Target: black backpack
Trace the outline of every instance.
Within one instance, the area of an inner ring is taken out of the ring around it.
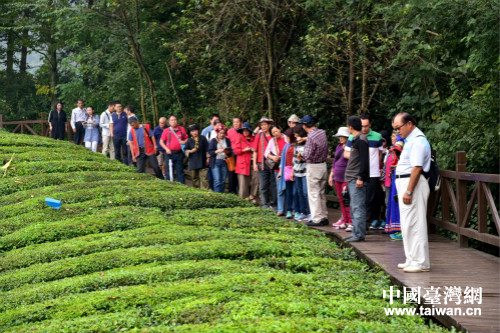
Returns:
[[[432,145],[431,147],[431,159],[429,171],[425,172],[423,172],[424,177],[428,180],[429,187],[431,193],[439,190],[441,185],[441,179],[440,170],[436,160],[436,154],[434,150],[432,150]]]

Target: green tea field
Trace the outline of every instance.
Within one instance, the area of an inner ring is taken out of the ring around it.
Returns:
[[[391,286],[388,276],[357,260],[350,250],[341,248],[321,233],[294,222],[284,220],[233,195],[214,193],[156,179],[152,175],[138,174],[135,169],[73,144],[36,136],[18,135],[0,131],[0,164],[4,165],[14,156],[0,185],[0,332],[326,332],[446,332],[442,327],[426,324],[422,318],[414,316],[385,316],[384,307],[407,307],[400,302],[392,305],[381,294]],[[45,198],[61,200],[63,206],[58,210],[46,205]]]

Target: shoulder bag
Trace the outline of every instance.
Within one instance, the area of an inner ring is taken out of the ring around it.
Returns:
[[[279,170],[280,166],[280,159],[277,161],[275,161],[267,157],[265,157],[265,163],[268,167],[269,169],[274,170]],[[275,147],[278,153],[277,155],[271,152],[270,154],[274,156],[279,156],[280,155],[279,146],[275,137],[274,140]]]
[[[231,172],[235,171],[236,163],[235,157],[234,154],[230,156],[228,156],[228,148],[224,148],[226,157],[225,160],[225,161],[227,165],[228,171]],[[221,147],[222,149],[222,146],[218,138],[216,138],[217,141]]]

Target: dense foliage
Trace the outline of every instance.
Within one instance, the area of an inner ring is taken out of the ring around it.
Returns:
[[[169,332],[176,331],[199,332],[310,332],[314,331],[375,332],[443,332],[443,328],[426,326],[422,318],[401,316],[387,317],[382,309],[390,304],[381,294],[391,285],[386,275],[356,260],[349,250],[339,248],[321,233],[279,218],[232,195],[218,194],[155,179],[152,175],[136,174],[133,169],[72,144],[0,131],[0,153],[5,163],[12,153],[17,153],[0,185],[0,332]],[[49,207],[43,201],[47,197],[63,200],[59,211]],[[395,307],[408,306],[396,301]]]
[[[158,117],[175,113],[184,125],[194,122],[206,123],[209,113],[219,112],[228,123],[232,115],[241,114],[253,122],[265,113],[282,123],[290,113],[315,115],[320,121],[319,125],[333,134],[351,113],[369,112],[375,116],[375,129],[390,129],[390,117],[398,112],[409,111],[415,115],[436,149],[442,168],[454,168],[454,151],[463,150],[468,152],[470,171],[497,173],[499,156],[498,102],[499,98],[499,0],[394,0],[345,1],[331,0],[183,0],[179,1],[119,0],[5,0],[0,3],[0,58],[4,66],[0,70],[0,111],[10,120],[39,118],[40,111],[48,112],[56,99],[62,99],[68,112],[79,98],[103,111],[108,101],[119,99],[124,103],[136,105],[142,120],[157,123]],[[35,67],[27,61],[29,53],[41,56],[40,67]]]

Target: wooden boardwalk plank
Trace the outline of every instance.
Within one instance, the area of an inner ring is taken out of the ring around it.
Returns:
[[[360,258],[365,259],[371,266],[379,266],[391,277],[391,281],[400,286],[425,288],[438,287],[443,291],[445,286],[455,286],[463,288],[470,287],[482,287],[482,304],[446,304],[435,305],[436,308],[461,308],[463,312],[468,307],[481,309],[481,316],[447,315],[433,316],[438,321],[449,328],[453,326],[460,330],[475,333],[500,333],[500,258],[472,249],[458,247],[457,243],[435,234],[429,236],[431,272],[425,273],[406,273],[397,268],[397,264],[405,261],[402,241],[392,241],[389,236],[381,231],[369,231],[364,242],[347,244],[341,239],[350,234],[342,230],[338,230],[331,227],[316,227],[322,231],[344,246],[351,246]],[[337,221],[341,214],[339,210],[329,209],[329,218],[331,222]]]

